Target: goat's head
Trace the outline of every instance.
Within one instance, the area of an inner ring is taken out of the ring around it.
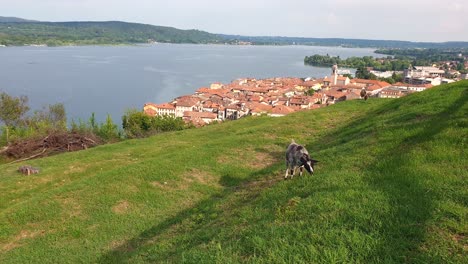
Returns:
[[[301,158],[300,158],[302,165],[310,174],[313,174],[314,172],[314,164],[317,163],[318,163],[318,161],[310,158],[311,157],[307,154],[305,152]]]

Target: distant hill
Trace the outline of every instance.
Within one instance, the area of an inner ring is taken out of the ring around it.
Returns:
[[[303,45],[326,46],[358,47],[377,48],[442,48],[446,49],[449,48],[468,48],[468,42],[458,42],[454,41],[448,42],[417,42],[394,40],[379,40],[357,39],[335,38],[316,38],[294,37],[268,36],[251,36],[229,35],[219,35],[227,40],[249,42],[256,45]]]
[[[125,44],[154,42],[171,43],[215,43],[224,41],[220,36],[206,32],[197,30],[182,30],[170,27],[156,26],[144,24],[115,21],[99,22],[13,22],[0,22],[0,44],[9,46],[31,44],[45,44],[50,46],[71,45],[89,45],[112,44]]]
[[[327,46],[385,48],[468,48],[468,42],[416,42],[393,40],[377,40],[334,38],[315,38],[268,36],[246,36],[236,35],[214,34],[198,30],[183,30],[175,28],[136,23],[132,23],[117,21],[95,22],[42,22],[13,17],[0,17],[0,45],[14,46],[32,44],[45,44],[50,46],[71,45],[101,45],[157,42],[166,43],[222,43],[237,44],[245,42],[255,45],[304,45]]]
[[[30,20],[14,17],[4,17],[0,16],[0,23],[11,22],[39,22],[34,20]]]

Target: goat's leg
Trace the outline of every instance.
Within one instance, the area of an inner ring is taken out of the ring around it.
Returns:
[[[291,179],[295,176],[296,168],[298,168],[294,166],[291,170]]]
[[[284,179],[286,180],[288,178],[289,166],[286,170],[286,171]]]
[[[302,176],[303,172],[303,166],[302,166],[299,168],[300,172],[300,176]]]
[[[287,180],[289,174],[290,168],[290,164],[286,159],[286,167],[287,167],[284,179]]]

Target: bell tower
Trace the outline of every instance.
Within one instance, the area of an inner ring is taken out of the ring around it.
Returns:
[[[332,67],[332,74],[331,76],[333,85],[336,85],[337,84],[338,72],[338,68],[337,64],[334,64]]]

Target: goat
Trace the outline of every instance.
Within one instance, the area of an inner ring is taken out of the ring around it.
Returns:
[[[309,154],[305,147],[296,143],[292,139],[292,143],[288,147],[286,151],[286,167],[287,167],[285,176],[285,180],[290,176],[291,180],[295,174],[296,168],[300,168],[300,176],[302,176],[303,168],[305,168],[310,174],[314,174],[314,164],[318,162],[317,160],[311,159]]]

